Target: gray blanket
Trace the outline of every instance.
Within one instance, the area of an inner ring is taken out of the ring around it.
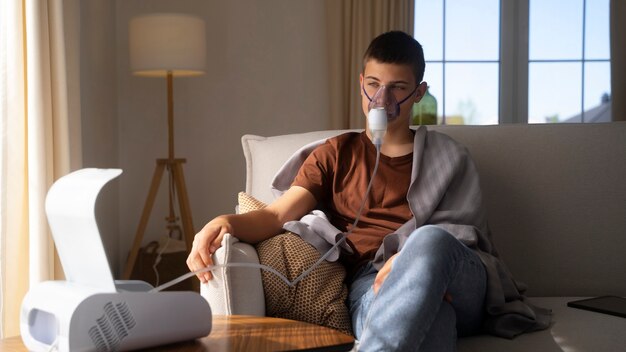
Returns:
[[[485,217],[478,174],[474,164],[466,148],[444,134],[428,130],[423,126],[416,130],[414,142],[412,175],[407,198],[413,218],[392,233],[385,236],[374,260],[374,266],[380,269],[386,260],[401,249],[410,234],[419,227],[427,224],[440,226],[478,253],[486,269],[488,280],[486,303],[487,317],[485,323],[486,330],[494,335],[512,338],[522,333],[548,328],[551,320],[551,311],[533,306],[524,295],[525,287],[514,280],[492,244],[490,232]],[[285,223],[285,229],[296,233],[324,254],[339,238],[340,231],[332,226],[324,216],[318,212],[307,215],[299,221]],[[274,194],[278,196],[289,188],[300,167],[310,152],[326,140],[321,140],[305,146],[296,152],[277,173],[272,184]],[[336,260],[339,255],[338,251],[328,259]]]

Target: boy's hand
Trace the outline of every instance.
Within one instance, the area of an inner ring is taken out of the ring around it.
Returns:
[[[389,274],[392,268],[393,262],[398,253],[396,253],[387,260],[384,265],[378,273],[377,272],[373,286],[374,293],[377,294],[381,286]]]
[[[191,251],[186,262],[190,270],[193,271],[199,270],[213,264],[212,256],[221,245],[224,234],[228,233],[232,233],[232,227],[228,220],[224,217],[218,217],[206,224],[201,231],[195,235]],[[198,279],[203,283],[205,283],[213,278],[211,272],[206,272],[197,274]]]

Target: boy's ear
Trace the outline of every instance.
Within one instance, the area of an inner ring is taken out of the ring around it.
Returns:
[[[359,88],[360,94],[362,97],[363,93],[363,87],[362,89],[363,85],[364,79],[363,73],[360,73],[359,76]]]
[[[415,93],[415,98],[414,103],[418,103],[422,98],[425,94],[428,86],[426,81],[422,82],[418,85],[418,86]]]

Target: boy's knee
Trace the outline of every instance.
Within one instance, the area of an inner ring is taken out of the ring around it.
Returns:
[[[448,232],[442,228],[434,225],[427,225],[418,228],[410,235],[405,245],[415,245],[422,248],[427,247],[431,248],[446,247],[458,244],[458,240]]]

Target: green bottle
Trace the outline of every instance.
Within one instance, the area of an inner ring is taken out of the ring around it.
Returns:
[[[415,103],[412,108],[412,125],[437,125],[437,101],[435,97],[430,94],[428,87],[425,94],[422,98],[419,103]]]

